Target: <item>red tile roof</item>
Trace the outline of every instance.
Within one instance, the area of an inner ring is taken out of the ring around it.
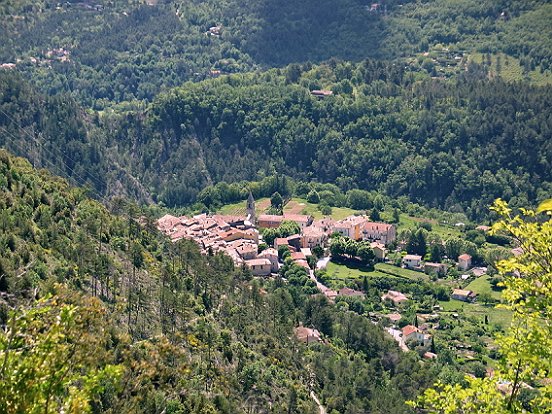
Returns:
[[[416,332],[420,331],[415,326],[411,325],[408,325],[404,327],[403,326],[402,331],[403,337],[406,337],[415,332]]]

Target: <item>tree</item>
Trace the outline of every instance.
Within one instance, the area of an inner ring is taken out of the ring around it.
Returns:
[[[449,239],[445,241],[445,252],[448,258],[452,260],[457,260],[459,255],[460,255],[464,244],[462,240],[458,238],[452,238],[454,239]]]
[[[91,412],[90,401],[100,393],[103,385],[113,387],[122,373],[122,367],[106,364],[102,366],[106,339],[103,330],[104,323],[102,308],[96,299],[86,300],[65,295],[41,299],[30,308],[22,309],[12,313],[5,329],[0,330],[0,354],[2,363],[0,371],[0,412],[8,414],[24,413],[37,413],[52,414],[62,412],[74,414]]]
[[[489,304],[493,300],[491,295],[489,292],[485,291],[481,293],[477,296],[478,301],[482,302],[485,306]]]
[[[380,221],[381,219],[380,211],[378,209],[374,208],[373,208],[370,213],[370,220],[376,222]]]
[[[523,385],[529,383],[537,385],[533,398],[523,403],[528,406],[525,410],[535,413],[548,413],[552,404],[552,384],[540,382],[552,371],[552,298],[550,294],[552,287],[552,252],[549,247],[552,243],[552,199],[542,203],[536,211],[521,209],[519,214],[514,215],[506,203],[499,199],[492,208],[502,219],[492,226],[492,233],[507,231],[524,251],[521,255],[500,261],[497,265],[499,272],[504,278],[505,289],[503,294],[507,308],[513,311],[512,323],[505,334],[497,338],[501,357],[499,368],[493,378],[474,378],[466,377],[467,386],[437,383],[434,388],[429,389],[415,402],[410,402],[413,406],[423,409],[430,413],[478,413],[501,414],[519,412],[522,405],[521,397]],[[498,380],[507,382],[509,386],[505,395],[498,390]]]
[[[283,199],[279,192],[274,192],[276,193],[273,193],[270,199],[271,203],[271,207],[278,210],[281,210],[283,207],[284,200]]]
[[[415,232],[411,233],[407,243],[406,249],[408,253],[415,254],[419,255],[423,257],[427,252],[427,246],[426,231],[423,229],[419,229]]]
[[[393,209],[392,218],[392,222],[395,223],[399,223],[400,221],[400,213],[398,209],[396,208]]]
[[[443,258],[443,252],[444,248],[443,248],[442,244],[438,244],[436,243],[431,245],[430,252],[430,261],[440,263]]]
[[[362,243],[358,248],[356,253],[359,258],[363,263],[364,265],[369,266],[373,266],[373,263],[375,259],[375,255],[373,249],[368,245],[364,243]]]
[[[317,191],[313,189],[313,190],[310,191],[307,196],[307,201],[314,204],[318,204],[320,201],[320,197]]]

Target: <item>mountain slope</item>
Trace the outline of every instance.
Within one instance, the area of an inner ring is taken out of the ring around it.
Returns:
[[[327,409],[371,411],[377,407],[381,413],[409,413],[404,400],[416,397],[418,390],[427,387],[441,368],[434,364],[420,364],[417,355],[404,355],[382,329],[363,316],[333,307],[322,295],[312,296],[310,289],[276,280],[253,280],[246,269],[235,269],[229,256],[202,256],[194,242],[182,241],[173,245],[152,228],[152,221],[131,206],[114,205],[124,216],[114,215],[63,180],[33,169],[28,162],[0,151],[0,275],[0,325],[12,328],[0,331],[0,352],[9,362],[0,377],[15,397],[13,404],[0,398],[0,410],[10,413],[19,402],[41,408],[45,390],[24,373],[41,371],[34,356],[49,358],[53,365],[41,370],[54,370],[46,379],[56,378],[55,371],[66,369],[70,379],[90,374],[89,382],[61,383],[52,396],[52,413],[68,401],[68,395],[82,390],[94,413],[186,412],[207,413],[277,412],[314,413],[319,409],[309,395],[309,387],[324,398]],[[325,334],[325,342],[307,347],[296,340],[292,330],[299,323],[320,328]],[[100,377],[103,385],[86,391],[78,384],[94,384]],[[34,299],[51,293],[55,296],[38,303]],[[10,332],[16,332],[21,341],[10,341]],[[385,401],[383,395],[394,395],[393,401]],[[314,380],[309,386],[304,378]],[[31,371],[18,369],[24,365]]]
[[[380,1],[350,0],[288,2],[284,0],[134,1],[125,0],[72,2],[11,0],[0,4],[0,14],[6,17],[0,22],[0,32],[7,41],[0,49],[0,61],[13,63],[47,93],[71,92],[82,104],[100,109],[115,102],[152,99],[160,92],[189,80],[198,81],[222,73],[246,72],[294,63],[319,62],[333,58],[358,61],[368,58],[395,60],[409,58],[428,60],[426,53],[444,49],[454,63],[454,57],[468,58],[474,53],[505,53],[513,60],[519,60],[527,73],[534,70],[550,73],[550,3],[536,0],[523,2],[483,0]],[[538,28],[534,33],[525,27]]]

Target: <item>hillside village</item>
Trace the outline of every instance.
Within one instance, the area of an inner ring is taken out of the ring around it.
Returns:
[[[464,253],[459,255],[456,263],[425,261],[421,255],[407,254],[404,242],[397,242],[397,225],[372,221],[364,215],[351,215],[339,220],[327,216],[317,219],[308,214],[284,213],[280,215],[274,214],[257,214],[254,197],[250,194],[242,215],[204,213],[190,217],[184,216],[178,217],[168,214],[157,220],[158,229],[164,233],[174,242],[183,239],[195,240],[204,254],[212,255],[221,251],[231,257],[235,265],[247,267],[255,277],[281,276],[285,263],[303,268],[315,287],[331,302],[350,301],[366,301],[367,295],[359,287],[346,286],[334,289],[324,279],[324,269],[329,262],[338,259],[330,254],[332,240],[337,237],[368,244],[373,254],[374,262],[396,267],[398,271],[418,272],[425,277],[445,276],[452,265],[460,272],[459,281],[465,283],[469,278],[485,276],[487,267],[473,267],[471,255]],[[389,288],[380,297],[383,310],[368,313],[374,323],[383,323],[387,332],[395,339],[404,351],[420,346],[423,350],[421,356],[428,359],[437,358],[432,333],[444,327],[439,325],[441,306],[437,304],[433,305],[429,312],[419,309],[414,315],[414,321],[408,321],[401,313],[410,313],[414,298],[409,294]],[[466,303],[474,303],[478,294],[459,285],[444,293],[447,298]],[[269,229],[278,229],[282,224],[292,222],[299,231],[286,237],[275,237],[271,244],[262,235]],[[308,343],[322,340],[320,332],[313,328],[298,326],[295,333],[299,340]],[[472,346],[468,343],[457,341],[459,352],[466,352],[473,357]],[[458,318],[458,313],[452,313],[452,318]],[[288,250],[290,255],[281,253]]]

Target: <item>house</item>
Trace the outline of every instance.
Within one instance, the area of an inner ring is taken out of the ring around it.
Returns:
[[[361,216],[350,216],[346,218],[335,223],[333,231],[339,233],[346,237],[356,240],[362,239],[364,226],[366,222],[365,218]]]
[[[260,228],[276,228],[280,226],[284,220],[284,216],[278,215],[260,214],[257,220],[257,226]]]
[[[310,271],[311,270],[309,264],[308,266],[308,262],[306,260],[298,259],[300,260],[295,260],[294,263],[304,268],[308,271]]]
[[[476,297],[476,293],[470,290],[454,289],[451,298],[454,299],[466,302],[472,302],[474,301]]]
[[[402,328],[402,335],[403,341],[414,341],[420,343],[424,345],[428,345],[431,340],[431,335],[423,333],[420,329],[412,325],[408,325]]]
[[[385,315],[392,323],[395,323],[399,321],[402,317],[399,313],[393,313]]]
[[[395,241],[396,237],[396,228],[394,225],[385,223],[377,222],[366,222],[364,226],[363,233],[363,237],[365,240],[378,241],[386,245]]]
[[[420,269],[421,265],[422,257],[419,255],[417,255],[408,254],[403,257],[402,262],[403,266],[410,269]]]
[[[297,261],[302,260],[306,261],[306,257],[303,253],[299,251],[300,252],[295,252],[291,253],[291,258],[293,261]]]
[[[447,265],[442,263],[425,262],[424,267],[424,273],[429,274],[435,274],[442,275],[446,274],[447,270]]]
[[[487,231],[491,230],[491,227],[483,225],[481,225],[476,227],[476,230],[484,232],[489,232]]]
[[[295,335],[298,340],[307,344],[320,341],[320,333],[317,329],[312,329],[301,326],[294,328]]]
[[[157,221],[157,226],[160,231],[165,232],[166,232],[172,229],[178,224],[180,224],[181,220],[181,219],[173,216],[169,214],[166,214]]]
[[[280,226],[283,221],[292,221],[296,223],[303,229],[312,224],[313,217],[309,215],[294,214],[286,213],[283,215],[274,215],[264,214],[260,214],[257,220],[257,224],[259,228],[276,228]]]
[[[226,231],[219,234],[223,241],[230,242],[242,239],[251,241],[258,244],[259,232],[253,229],[247,230],[230,229]]]
[[[312,90],[311,93],[311,95],[321,99],[328,97],[332,95],[333,95],[333,91],[329,90]]]
[[[272,248],[268,248],[262,252],[258,255],[258,258],[262,258],[267,259],[271,262],[271,272],[274,273],[278,272],[279,268],[278,255],[278,251]]]
[[[298,234],[296,234],[288,237],[287,238],[288,245],[293,247],[295,250],[296,251],[300,251],[300,250],[302,246],[302,236]]]
[[[437,354],[427,351],[429,352],[425,352],[423,356],[424,359],[435,359],[437,358]]]
[[[404,302],[408,301],[408,298],[402,293],[398,291],[390,290],[389,291],[381,297],[382,301],[385,301],[386,299],[390,300],[396,305],[400,304]]]
[[[357,297],[364,298],[364,293],[347,287],[344,287],[338,291],[338,296]]]
[[[474,276],[476,277],[480,277],[486,274],[488,269],[486,268],[488,267],[474,267],[471,271]]]
[[[272,265],[270,260],[266,258],[258,258],[256,259],[246,260],[245,263],[250,269],[253,275],[258,276],[267,276],[271,274],[271,269]]]
[[[303,238],[303,242],[302,244],[304,248],[313,248],[317,246],[323,246],[326,241],[328,237],[326,233],[320,228],[312,226],[307,226],[302,232]]]
[[[310,215],[295,214],[289,213],[284,213],[283,218],[287,221],[292,221],[299,225],[301,229],[304,229],[312,224],[314,218]]]
[[[386,256],[387,251],[384,244],[377,242],[372,242],[370,245],[375,255],[376,259],[380,261],[384,261]]]
[[[316,220],[313,221],[311,228],[316,228],[321,230],[325,233],[328,234],[332,234],[334,231],[334,226],[335,228],[336,221],[334,220],[330,217],[324,217],[324,218]]]
[[[277,251],[280,246],[289,246],[289,244],[287,238],[276,238],[274,241],[274,247]]]
[[[460,270],[467,270],[471,268],[472,262],[472,258],[473,257],[468,254],[463,254],[458,257],[458,266]]]
[[[257,245],[249,243],[244,243],[240,245],[235,247],[235,249],[240,256],[245,260],[255,259],[256,258],[258,253],[258,249]]]

